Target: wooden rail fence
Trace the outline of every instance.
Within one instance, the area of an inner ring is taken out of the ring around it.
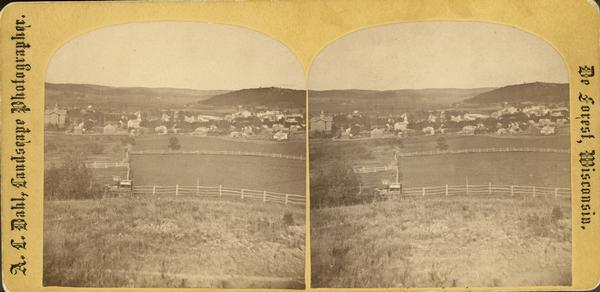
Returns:
[[[255,156],[277,158],[296,160],[305,160],[307,159],[303,156],[288,155],[279,153],[248,152],[240,151],[214,151],[206,150],[184,151],[160,150],[144,150],[142,151],[132,151],[129,153],[134,155],[147,154],[151,154],[162,155],[173,154],[196,155],[225,155],[248,156]]]
[[[412,152],[398,153],[397,155],[401,157],[423,156],[430,155],[457,154],[472,153],[479,153],[502,152],[531,152],[554,153],[568,153],[571,151],[568,149],[540,148],[526,147],[506,147],[504,148],[483,148],[469,149],[447,150],[440,150],[426,151]]]
[[[302,195],[282,193],[266,191],[265,190],[261,191],[249,189],[240,189],[222,186],[223,185],[213,186],[188,186],[176,185],[174,186],[133,186],[132,193],[136,195],[169,196],[178,196],[189,195],[207,197],[224,198],[222,197],[237,198],[244,200],[257,200],[265,202],[269,202],[280,203],[286,205],[290,205],[305,206],[306,198]]]
[[[358,174],[369,173],[381,172],[388,171],[396,170],[396,166],[394,165],[389,165],[387,166],[382,166],[368,167],[362,166],[353,168],[354,172]]]
[[[462,195],[481,195],[504,194],[512,196],[523,196],[560,198],[571,198],[571,192],[570,188],[558,188],[531,186],[507,185],[494,185],[490,183],[486,185],[448,185],[429,187],[417,187],[403,188],[402,192],[402,196],[439,196]]]
[[[97,161],[94,161],[90,162],[86,162],[85,165],[86,168],[98,169],[101,168],[118,168],[122,167],[126,168],[129,167],[129,163],[125,162],[107,162]]]

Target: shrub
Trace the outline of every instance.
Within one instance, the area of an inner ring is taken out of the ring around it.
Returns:
[[[552,222],[556,223],[557,222],[561,219],[563,218],[563,214],[561,210],[558,206],[555,206],[552,210],[551,214],[551,218]]]
[[[442,151],[447,150],[449,147],[445,138],[443,137],[439,137],[437,140],[436,149]]]
[[[335,160],[330,163],[312,169],[310,189],[311,193],[311,207],[317,208],[337,206],[355,204],[360,202],[361,198],[358,193],[359,191],[359,179],[350,165],[343,160]]]
[[[169,143],[168,148],[171,150],[177,150],[181,148],[181,146],[177,137],[172,137],[169,139]]]
[[[93,183],[91,171],[85,167],[82,154],[77,152],[66,156],[63,164],[57,167],[53,167],[45,171],[44,196],[47,199],[84,199],[97,198],[101,197],[103,193],[103,189],[99,186]]]
[[[294,220],[292,214],[290,212],[286,212],[283,217],[283,223],[287,226],[295,225],[294,224]]]

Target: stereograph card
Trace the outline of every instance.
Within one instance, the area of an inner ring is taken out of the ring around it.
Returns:
[[[558,291],[591,290],[600,283],[599,173],[598,165],[600,77],[600,12],[596,2],[583,0],[427,1],[291,0],[287,1],[124,2],[25,2],[6,5],[0,15],[2,134],[2,284],[6,291],[211,291],[223,289],[251,291],[363,291],[446,290]]]

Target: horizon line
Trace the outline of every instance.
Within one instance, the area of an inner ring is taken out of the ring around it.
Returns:
[[[347,91],[351,90],[370,91],[380,91],[413,90],[447,89],[469,90],[470,89],[480,89],[487,88],[496,89],[509,86],[538,83],[569,85],[569,82],[534,81],[511,84],[496,86],[463,87],[438,87],[416,88],[406,88],[384,89],[375,89],[353,88],[342,88],[320,89],[314,89],[308,88],[302,89],[291,87],[276,86],[272,85],[268,86],[248,87],[233,89],[203,89],[179,87],[169,87],[161,86],[157,87],[145,86],[131,86],[133,85],[123,86],[109,85],[93,83],[84,83],[62,82],[51,82],[45,81],[44,84],[67,85],[88,85],[118,88],[137,88],[160,89],[194,90],[201,91],[238,91],[248,89],[271,88],[276,88],[297,90],[310,91]]]
[[[286,87],[270,85],[266,86],[252,87],[247,87],[232,89],[200,89],[196,88],[176,87],[160,86],[156,87],[150,86],[142,86],[128,85],[122,86],[101,84],[95,83],[85,83],[63,82],[53,82],[45,81],[44,84],[65,85],[87,85],[108,87],[117,88],[137,88],[160,89],[171,89],[186,90],[209,91],[237,91],[247,89],[270,88],[295,89],[293,90],[307,90],[305,89],[300,89],[292,87]]]
[[[474,89],[491,88],[496,89],[510,86],[528,84],[538,83],[553,84],[564,84],[569,85],[569,82],[562,82],[540,81],[527,81],[529,82],[515,83],[496,86],[489,86],[467,87],[434,87],[406,88],[384,89],[374,89],[352,88],[345,88],[323,89],[307,89],[310,91],[332,91],[337,90],[341,91],[346,90],[354,90],[375,91],[384,91],[407,90],[417,90],[440,89],[462,89],[466,90],[470,89]]]

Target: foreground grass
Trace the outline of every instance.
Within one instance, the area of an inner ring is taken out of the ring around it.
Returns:
[[[190,198],[114,198],[98,200],[45,201],[44,250],[44,286],[131,287],[275,287],[300,288],[304,286],[304,209],[270,204]]]
[[[571,285],[571,237],[570,204],[569,200],[474,196],[453,196],[416,198],[361,205],[315,210],[311,211],[312,287],[434,287],[562,285]]]

